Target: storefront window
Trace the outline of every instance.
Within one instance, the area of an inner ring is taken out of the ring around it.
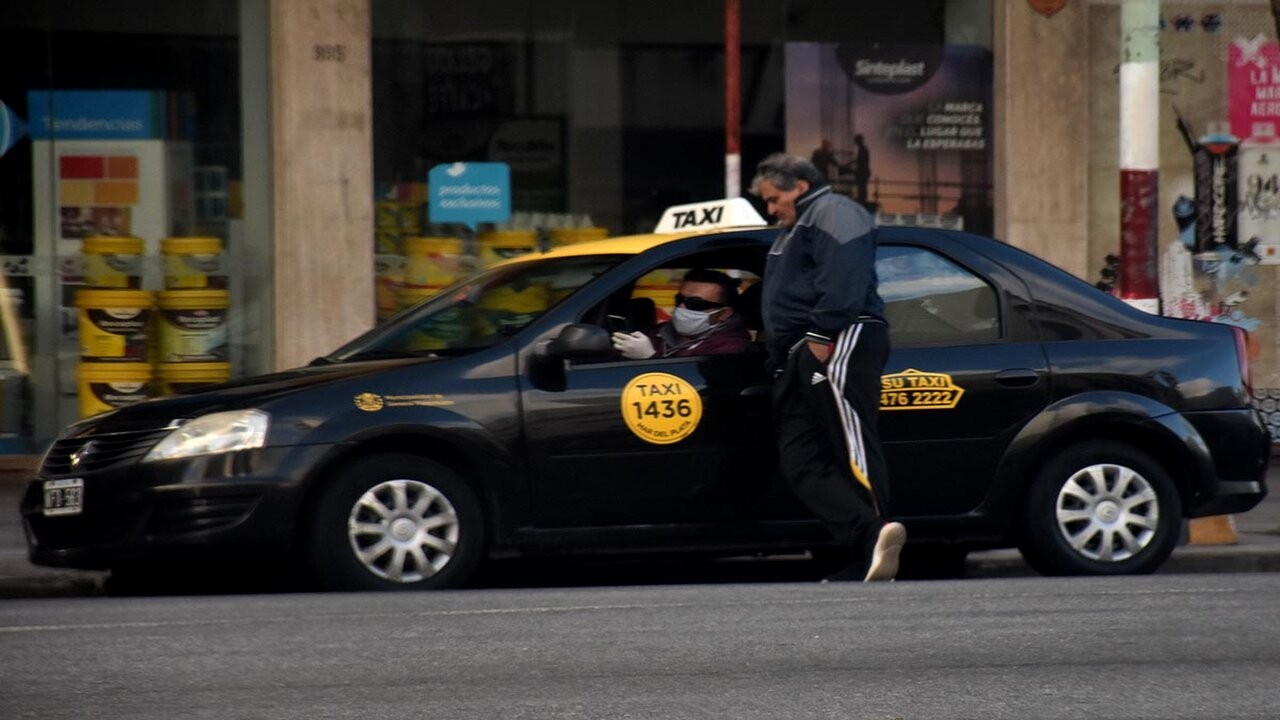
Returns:
[[[261,187],[247,188],[241,70],[244,65],[241,3],[212,0],[122,0],[104,3],[87,0],[49,0],[36,3],[5,3],[0,14],[0,178],[0,245],[4,274],[4,354],[0,372],[0,452],[34,452],[58,430],[75,419],[131,401],[241,374],[271,348],[245,341],[259,298],[249,292],[263,284],[245,264],[244,210],[266,196]]]
[[[483,265],[480,237],[486,230],[521,233],[533,249],[608,235],[649,232],[669,205],[711,200],[724,194],[724,4],[718,2],[553,0],[479,0],[467,4],[412,0],[381,0],[372,4],[376,243],[380,317],[387,317],[428,287],[408,269],[426,238],[454,238],[463,257],[455,266]],[[815,0],[747,0],[741,10],[742,164],[744,185],[759,159],[781,149],[808,156],[828,138],[833,158],[832,179],[844,193],[866,192],[865,200],[897,222],[945,221],[979,232],[992,229],[991,0],[942,0],[892,4]],[[510,164],[513,216],[505,226],[471,229],[433,224],[427,210],[426,176],[433,165],[456,162],[498,162]],[[909,94],[898,88],[862,88],[838,61],[825,73],[822,88],[807,87],[791,68],[807,51],[849,59],[867,49],[879,49],[886,66],[924,56],[932,60]],[[857,181],[857,136],[876,160],[867,180]],[[908,140],[937,132],[954,133],[953,144],[932,141],[908,148]]]

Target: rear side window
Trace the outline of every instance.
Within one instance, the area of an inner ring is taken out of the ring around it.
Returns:
[[[876,265],[880,294],[885,302],[892,342],[894,346],[979,344],[997,341],[1002,337],[997,295],[993,287],[983,279],[963,267],[928,249],[903,246],[879,246]]]

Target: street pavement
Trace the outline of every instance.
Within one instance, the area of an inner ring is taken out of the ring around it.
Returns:
[[[1280,457],[1268,472],[1267,485],[1272,492],[1258,507],[1246,513],[1230,516],[1235,532],[1235,544],[1181,544],[1162,568],[1160,573],[1223,573],[1280,571],[1280,477]],[[18,509],[25,478],[18,472],[0,473],[0,598],[98,596],[104,593],[105,572],[58,569],[32,565],[27,558],[24,535]],[[1035,572],[1028,567],[1016,550],[1004,549],[971,553],[966,563],[966,578],[1034,576]]]

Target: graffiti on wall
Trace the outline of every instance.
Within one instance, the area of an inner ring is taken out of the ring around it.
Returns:
[[[1175,107],[1178,129],[1192,158],[1194,171],[1194,197],[1179,195],[1172,208],[1179,237],[1166,250],[1161,275],[1164,313],[1172,316],[1207,320],[1235,325],[1253,333],[1259,326],[1259,319],[1246,315],[1242,307],[1259,280],[1255,267],[1262,260],[1257,251],[1259,237],[1242,238],[1237,224],[1240,211],[1239,172],[1239,142],[1228,130],[1225,123],[1211,123],[1206,132],[1198,135]]]
[[[1252,332],[1258,328],[1259,320],[1244,313],[1242,306],[1259,280],[1255,267],[1258,263],[1258,255],[1235,243],[1217,243],[1201,248],[1197,248],[1196,219],[1200,213],[1195,199],[1180,195],[1172,210],[1179,229],[1179,239],[1166,248],[1161,275],[1164,314],[1176,317],[1208,320],[1236,325]]]

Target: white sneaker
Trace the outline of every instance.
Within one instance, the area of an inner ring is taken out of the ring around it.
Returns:
[[[892,581],[898,572],[900,553],[906,542],[906,529],[901,523],[891,522],[884,525],[880,531],[874,549],[871,563],[863,582]]]

